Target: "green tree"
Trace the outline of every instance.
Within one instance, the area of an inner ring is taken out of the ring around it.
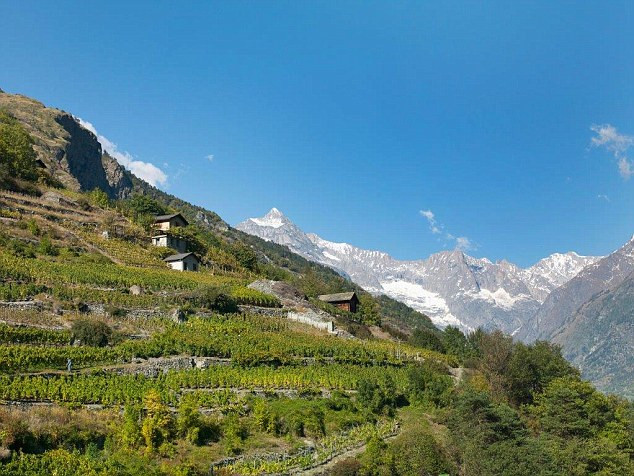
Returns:
[[[112,337],[112,329],[105,323],[101,321],[81,318],[73,322],[71,329],[73,338],[79,340],[82,344],[87,345],[102,347],[107,345]]]
[[[110,199],[106,193],[102,189],[96,188],[90,192],[89,197],[90,201],[96,206],[105,209],[109,208],[111,205]]]
[[[561,354],[561,349],[558,345],[543,341],[539,341],[530,346],[520,343],[516,343],[513,348],[506,374],[506,386],[510,401],[517,405],[531,403],[534,395],[541,392],[550,382],[556,378],[567,376],[578,377],[578,371],[569,364]]]
[[[192,443],[197,444],[200,442],[202,422],[201,419],[201,415],[194,403],[190,401],[184,400],[180,405],[178,411],[178,416],[176,422],[176,426],[177,434],[181,437]]]
[[[142,424],[141,431],[145,444],[147,453],[151,453],[162,446],[168,444],[173,431],[173,421],[168,407],[162,401],[160,394],[156,390],[152,389],[145,396],[143,402],[145,410],[145,414]]]
[[[379,325],[381,321],[380,308],[378,302],[370,294],[364,293],[358,293],[360,305],[359,313],[359,321],[367,325]]]
[[[415,346],[440,352],[445,352],[445,347],[442,342],[437,333],[429,329],[423,328],[416,328],[412,334],[409,340],[410,344]]]
[[[123,202],[124,207],[134,216],[152,215],[150,216],[165,214],[167,210],[162,204],[146,195],[136,194]]]
[[[15,178],[20,178],[28,180],[37,180],[37,175],[36,160],[37,156],[33,148],[33,141],[31,137],[21,124],[14,118],[9,115],[5,112],[0,111],[0,174],[4,176],[4,179]]]

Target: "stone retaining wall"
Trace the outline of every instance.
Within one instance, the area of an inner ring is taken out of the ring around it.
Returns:
[[[0,308],[14,310],[42,310],[42,302],[38,301],[0,301]]]

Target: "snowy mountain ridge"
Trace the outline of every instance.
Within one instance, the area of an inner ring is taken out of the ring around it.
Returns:
[[[274,208],[262,218],[249,218],[235,227],[239,230],[285,246],[308,259],[329,266],[347,276],[370,292],[388,295],[426,314],[441,328],[451,324],[467,331],[479,327],[500,329],[509,333],[515,333],[529,317],[533,315],[551,292],[567,282],[588,265],[597,261],[601,257],[581,256],[574,252],[556,253],[545,258],[529,268],[521,268],[505,260],[494,263],[486,258],[474,258],[458,250],[435,253],[426,259],[406,261],[395,259],[385,252],[362,249],[346,243],[331,242],[311,233],[305,233],[278,209]]]

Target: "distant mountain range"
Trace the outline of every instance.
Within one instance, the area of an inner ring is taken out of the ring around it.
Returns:
[[[581,256],[573,252],[551,255],[526,270],[506,261],[494,263],[485,258],[476,259],[460,251],[442,251],[422,260],[406,261],[396,260],[385,252],[365,250],[345,243],[335,243],[301,230],[279,210],[274,208],[262,218],[250,218],[236,226],[239,230],[288,247],[306,258],[329,266],[346,275],[370,292],[386,294],[426,314],[439,326],[455,325],[467,331],[480,327],[489,329],[498,328],[508,333],[517,333],[524,323],[535,314],[551,292],[567,282],[586,266],[595,262],[600,258]]]
[[[292,251],[308,259],[331,267],[373,293],[388,295],[428,315],[437,326],[455,325],[466,331],[478,328],[502,330],[523,341],[548,340],[561,344],[566,357],[579,367],[586,378],[590,379],[601,389],[634,397],[634,249],[634,238],[617,251],[605,257],[581,256],[574,252],[552,254],[528,268],[521,268],[507,261],[492,262],[485,258],[474,258],[460,251],[442,251],[422,260],[404,261],[395,259],[386,253],[361,249],[346,243],[331,242],[311,233],[305,233],[278,210],[274,208],[262,218],[249,218],[236,226],[239,230],[288,247]]]

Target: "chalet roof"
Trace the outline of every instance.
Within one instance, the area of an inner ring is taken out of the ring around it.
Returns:
[[[168,221],[172,220],[172,219],[180,216],[181,219],[187,224],[188,224],[187,220],[183,217],[181,213],[174,213],[176,214],[172,214],[155,216],[155,223],[167,222]]]
[[[318,296],[319,300],[327,302],[337,302],[350,301],[354,298],[356,298],[356,292],[345,292],[341,293],[322,295]]]
[[[181,261],[183,260],[187,257],[191,255],[197,260],[199,260],[198,259],[194,253],[190,252],[186,253],[182,253],[176,254],[169,256],[162,261],[169,262]]]

